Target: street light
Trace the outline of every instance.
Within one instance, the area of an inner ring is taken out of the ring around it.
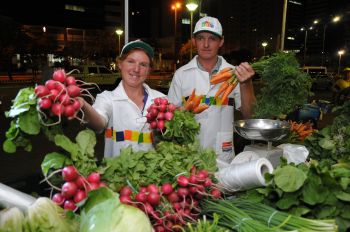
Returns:
[[[119,29],[118,30],[117,28],[116,33],[118,36],[118,54],[120,54],[121,50],[121,45],[120,38],[123,33],[123,30]]]
[[[303,27],[299,30],[304,31],[305,29],[305,33],[304,46],[304,59],[303,57],[304,61],[304,65],[305,67],[306,60],[306,56],[307,44],[307,40],[308,30],[312,30],[313,29],[312,25],[310,28],[309,26],[309,29]]]
[[[266,42],[262,42],[262,44],[261,44],[263,47],[263,56],[265,56],[265,47],[269,44]]]
[[[191,2],[187,4],[186,5],[187,8],[190,12],[190,17],[191,15],[190,22],[190,33],[191,37],[190,46],[190,59],[192,59],[192,43],[193,35],[192,31],[193,25],[193,11],[197,10],[198,4]]]
[[[341,59],[342,55],[346,52],[343,50],[339,50],[338,53],[339,57],[338,68],[338,76],[340,73]]]
[[[181,8],[181,4],[178,2],[177,2],[171,6],[172,10],[174,10],[175,15],[174,16],[174,71],[176,68],[176,59],[177,43],[177,10]]]
[[[323,32],[322,47],[322,65],[324,65],[325,55],[325,47],[326,31],[328,23],[325,23],[323,28]],[[335,23],[336,23],[341,20],[340,16],[336,16],[332,18],[332,22]]]

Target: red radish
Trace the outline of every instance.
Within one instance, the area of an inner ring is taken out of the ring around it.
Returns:
[[[79,110],[81,108],[81,104],[80,103],[77,99],[73,99],[73,101],[72,106],[73,106],[75,110]]]
[[[168,100],[165,98],[161,98],[160,100],[160,104],[163,105],[167,105],[168,104]]]
[[[50,91],[49,98],[53,101],[57,101],[59,94],[60,94],[58,90],[56,89],[51,89]]]
[[[87,192],[98,189],[100,187],[99,183],[87,183],[86,188],[86,190]]]
[[[56,204],[62,206],[65,200],[65,199],[62,195],[61,193],[55,193],[52,198],[52,201],[56,203]]]
[[[188,179],[190,183],[195,184],[197,184],[196,176],[192,175],[188,178]]]
[[[162,185],[161,188],[161,192],[166,195],[167,195],[173,192],[173,188],[171,184],[170,183],[166,183]]]
[[[75,98],[73,97],[77,97],[81,95],[81,88],[75,85],[70,85],[67,87],[67,91],[69,96]]]
[[[87,197],[86,192],[83,190],[78,190],[74,197],[74,202],[77,203],[83,200]]]
[[[56,82],[55,89],[57,89],[60,93],[65,92],[66,92],[66,88],[65,85],[59,82]]]
[[[160,104],[158,108],[160,112],[165,112],[167,108],[167,105],[163,104],[161,104],[161,106]]]
[[[52,113],[57,116],[61,116],[61,115],[64,111],[64,106],[62,104],[58,103],[54,103],[51,108]]]
[[[151,184],[147,186],[147,191],[150,193],[158,193],[158,189],[157,185],[153,184]]]
[[[75,181],[76,184],[79,189],[85,189],[87,184],[87,179],[86,181],[85,177],[81,176],[78,176]]]
[[[99,184],[99,188],[105,187],[108,188],[107,184],[103,182],[100,182]]]
[[[64,114],[65,116],[69,118],[74,116],[74,115],[76,111],[76,109],[72,106],[74,105],[67,105],[66,107],[65,105]]]
[[[160,120],[157,122],[157,126],[159,130],[163,130],[165,128],[165,124],[163,120]]]
[[[78,178],[78,173],[77,169],[74,166],[70,165],[72,166],[67,166],[62,169],[62,176],[64,180],[68,182],[69,181],[73,181]]]
[[[119,199],[121,203],[128,204],[132,203],[131,197],[127,195],[122,195],[124,196],[120,196]]]
[[[158,205],[160,201],[160,197],[161,198],[159,194],[158,193],[150,192],[147,197],[147,202],[154,206]]]
[[[154,104],[158,106],[159,104],[160,106],[160,99],[162,98],[155,98],[154,100]]]
[[[74,211],[77,207],[75,204],[73,200],[66,200],[64,203],[64,209],[66,210],[70,210]]]
[[[178,196],[183,197],[183,198],[187,196],[189,194],[189,190],[186,188],[178,188],[177,192]]]
[[[48,80],[45,82],[45,86],[50,90],[55,89],[55,88],[57,84],[57,82],[53,80]]]
[[[43,85],[39,85],[37,86],[36,86],[34,91],[37,97],[39,97],[39,98],[47,96],[49,93],[49,89],[47,88]]]
[[[165,118],[164,112],[159,112],[157,116],[157,119],[160,120],[164,120]]]
[[[135,200],[138,202],[145,203],[147,200],[147,194],[143,192],[140,192],[135,195]]]
[[[62,186],[62,193],[63,197],[68,198],[69,198],[73,197],[76,193],[78,189],[77,184],[76,186],[75,182],[65,182]]]
[[[194,194],[198,192],[198,188],[195,186],[190,186],[188,189],[191,194]]]
[[[128,186],[124,186],[120,191],[120,195],[122,196],[127,195],[125,196],[130,196],[132,193],[132,189]]]
[[[157,127],[157,121],[152,121],[150,124],[150,128],[152,129],[156,129]]]
[[[179,201],[179,198],[177,193],[175,192],[170,193],[167,197],[167,198],[170,203],[174,203]]]
[[[155,232],[165,232],[166,231],[164,227],[160,225],[159,225],[154,228]]]
[[[187,177],[182,175],[178,177],[177,180],[178,185],[182,187],[187,187],[189,183],[189,181]]]
[[[95,183],[99,184],[100,180],[100,174],[97,172],[93,172],[88,176],[87,180],[91,183]]]
[[[65,105],[65,106],[70,104],[70,99],[69,95],[65,94],[63,94],[59,96],[59,100],[58,101],[64,105]]]
[[[208,178],[204,181],[203,186],[206,187],[211,187],[213,183],[212,183],[211,179]]]
[[[48,98],[42,98],[38,101],[40,102],[38,103],[40,108],[43,109],[49,109],[51,107],[52,103],[50,99]]]
[[[71,76],[67,76],[69,77],[66,77],[65,81],[67,86],[72,85],[76,85],[76,81],[75,77]]]
[[[165,120],[169,121],[172,120],[173,116],[173,113],[168,111],[168,113],[167,111],[164,115]]]
[[[156,109],[151,109],[150,112],[150,116],[154,118],[156,118],[158,114],[158,110]]]
[[[221,198],[221,194],[220,190],[216,189],[213,189],[211,192],[212,197],[216,199],[217,199]]]
[[[139,192],[147,193],[147,187],[140,187]]]
[[[168,111],[171,112],[173,112],[176,108],[176,106],[175,105],[170,103],[167,107],[168,107]]]
[[[52,79],[59,82],[64,83],[66,78],[66,75],[64,69],[59,69],[55,71],[54,70],[53,77]]]

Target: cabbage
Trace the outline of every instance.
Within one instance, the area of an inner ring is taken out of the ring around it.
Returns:
[[[22,212],[16,207],[12,207],[12,208],[5,209],[1,211],[0,212],[0,231],[3,232],[12,232],[16,231],[17,232],[21,232],[25,230],[23,230],[24,222],[24,216]]]
[[[152,226],[146,214],[138,208],[120,203],[117,194],[106,188],[101,188],[90,192],[87,200],[82,207],[80,226],[80,232],[152,232]]]
[[[27,213],[27,219],[29,231],[44,232],[76,232],[79,226],[72,220],[70,220],[66,217],[65,212],[62,208],[56,205],[53,201],[45,197],[41,197],[36,200],[34,204],[29,207]]]

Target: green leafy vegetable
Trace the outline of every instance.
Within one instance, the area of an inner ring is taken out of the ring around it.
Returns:
[[[310,76],[300,70],[299,64],[294,54],[290,53],[284,53],[280,52],[274,54],[270,57],[266,58],[266,57],[252,64],[253,69],[262,77],[263,88],[262,86],[261,91],[257,96],[257,102],[254,108],[254,118],[278,118],[282,115],[285,115],[293,111],[298,106],[307,103],[308,98],[311,94],[310,90],[312,83]]]
[[[1,211],[0,212],[0,231],[3,232],[24,232],[25,218],[22,212],[16,207],[12,207],[12,208],[5,209]]]

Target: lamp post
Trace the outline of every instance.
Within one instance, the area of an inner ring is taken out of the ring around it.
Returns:
[[[263,48],[263,56],[265,56],[265,49],[268,44],[267,42],[262,42],[262,44],[261,44]]]
[[[304,46],[304,58],[303,56],[304,61],[304,65],[305,67],[306,60],[306,56],[307,44],[307,40],[308,30],[312,30],[313,28],[314,27],[309,27],[309,29],[302,27],[304,28],[299,29],[302,31],[306,30],[305,31]]]
[[[325,23],[323,28],[323,32],[322,47],[322,66],[324,65],[325,57],[325,45],[326,35],[326,31],[328,23]],[[341,20],[340,16],[336,16],[334,18],[333,16],[332,22],[335,23],[336,23]]]
[[[116,33],[118,36],[118,54],[120,54],[121,50],[121,43],[120,38],[123,33],[123,30],[119,29],[118,30],[117,28]]]
[[[174,71],[176,68],[176,59],[177,43],[177,10],[180,9],[181,5],[179,2],[176,2],[176,3],[172,5],[172,10],[174,10]]]
[[[197,9],[198,5],[198,4],[192,2],[187,4],[186,5],[187,8],[190,12],[190,33],[191,37],[190,46],[190,59],[192,59],[192,44],[193,34],[192,30],[193,26],[193,12]]]
[[[342,55],[346,52],[343,50],[339,50],[338,53],[339,57],[338,66],[338,76],[340,73],[341,59]]]

